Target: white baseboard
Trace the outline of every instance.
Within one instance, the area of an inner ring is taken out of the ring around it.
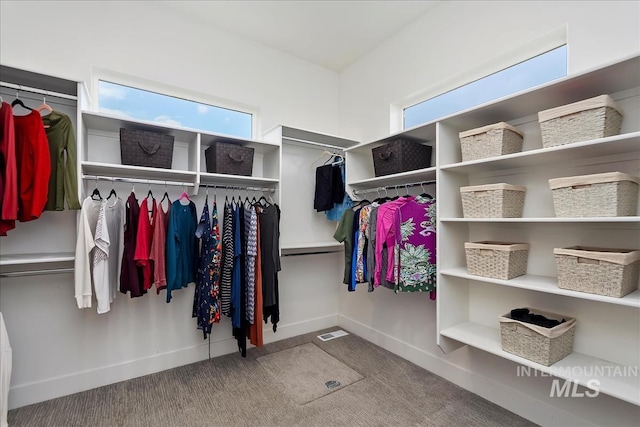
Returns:
[[[588,421],[574,416],[564,411],[533,398],[519,390],[512,388],[447,361],[440,357],[366,325],[344,315],[339,315],[338,325],[343,328],[449,381],[486,399],[540,425],[571,426],[584,426],[593,425]]]
[[[92,369],[15,386],[10,389],[8,407],[11,409],[95,388],[193,363],[207,359],[209,354],[209,344],[206,340],[199,345],[192,346],[121,363]],[[338,325],[338,313],[322,317],[288,324],[279,324],[275,335],[270,324],[264,326],[264,343],[272,342]],[[235,339],[231,337],[211,342],[211,358],[239,351]]]

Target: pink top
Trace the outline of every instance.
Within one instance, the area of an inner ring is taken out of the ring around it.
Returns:
[[[165,213],[162,207],[162,203],[158,201],[157,208],[157,212],[154,223],[153,232],[153,237],[149,259],[154,260],[154,270],[153,283],[155,284],[158,295],[161,289],[165,289],[167,285],[166,276],[165,251],[166,239],[166,235],[171,206],[171,201],[168,205],[167,212]]]
[[[157,212],[156,205],[152,198],[151,220],[149,216],[148,197],[142,200],[140,208],[140,212],[137,232],[136,247],[134,257],[137,265],[142,267],[143,275],[143,290],[147,290],[151,288],[153,280],[153,263],[150,259],[151,248],[154,229],[153,228]]]
[[[407,202],[414,199],[414,196],[401,197],[396,200],[383,203],[378,209],[376,225],[376,238],[375,259],[376,263],[374,275],[374,286],[379,286],[381,282],[382,266],[382,260],[383,242],[387,243],[388,257],[387,271],[385,274],[393,276],[394,260],[395,230],[394,224],[395,222],[395,210]]]

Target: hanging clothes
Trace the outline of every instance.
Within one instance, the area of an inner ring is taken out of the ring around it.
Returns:
[[[150,258],[151,249],[157,212],[156,204],[154,199],[148,197],[143,199],[140,208],[137,231],[136,244],[134,255],[134,259],[136,263],[142,270],[143,279],[142,284],[142,288],[145,293],[152,287],[153,281],[153,273],[154,269],[153,262]],[[148,208],[151,203],[151,209]]]
[[[158,201],[156,211],[156,220],[154,221],[153,234],[149,258],[153,263],[153,283],[156,289],[158,295],[162,289],[166,289],[167,284],[166,273],[166,263],[165,259],[166,239],[171,207],[171,201],[168,202],[166,214],[162,206],[162,201]]]
[[[125,217],[124,240],[124,244],[120,280],[120,292],[125,294],[130,293],[131,298],[142,296],[145,292],[142,287],[143,279],[142,269],[135,263],[134,257],[136,248],[137,230],[140,212],[140,208],[134,192],[131,192],[125,204],[126,210]]]
[[[353,224],[354,212],[352,208],[345,210],[334,233],[334,239],[340,243],[344,243],[345,265],[343,279],[344,284],[349,285],[351,276],[353,251]]]
[[[393,272],[394,258],[395,229],[394,224],[395,210],[400,206],[413,198],[411,197],[401,197],[395,200],[384,203],[378,208],[377,222],[376,227],[376,249],[375,253],[376,261],[376,268],[374,272],[374,286],[379,286],[381,282],[381,277],[389,272]],[[381,260],[383,245],[386,246],[388,253],[388,262],[387,269],[383,272]]]
[[[48,142],[40,113],[35,110],[24,116],[14,116],[16,157],[16,163],[18,167],[19,203],[18,219],[22,222],[32,221],[39,218],[45,207],[48,195],[48,189],[51,170],[51,163]]]
[[[274,332],[276,331],[280,316],[279,307],[279,299],[278,272],[281,271],[281,265],[279,253],[279,236],[280,238],[279,224],[281,213],[279,206],[275,204],[271,204],[261,210],[260,217],[261,249],[262,261],[263,299],[263,318],[266,323],[270,317]]]
[[[256,319],[250,327],[249,334],[250,343],[257,347],[263,346],[263,332],[261,320],[263,316],[262,277],[261,248],[260,219],[261,207],[256,207],[256,221],[257,225],[256,230],[256,252],[254,294],[254,319]]]
[[[232,287],[232,323],[233,327],[232,332],[237,341],[239,351],[242,357],[246,357],[246,339],[248,331],[248,323],[246,319],[246,295],[247,291],[246,270],[246,243],[244,231],[245,227],[244,214],[244,209],[241,203],[234,210],[234,220],[235,225],[234,234],[236,249],[236,256],[234,259],[234,281]],[[236,278],[236,270],[237,274],[238,283],[235,282]],[[237,250],[237,245],[241,248]]]
[[[220,294],[220,299],[221,313],[227,316],[231,316],[231,295],[234,255],[234,242],[233,219],[233,213],[231,205],[225,200],[223,211],[222,264],[221,271]]]
[[[18,176],[16,160],[16,144],[14,118],[12,108],[10,104],[2,102],[0,109],[0,150],[0,180],[2,183],[0,198],[1,209],[0,210],[0,236],[6,236],[8,231],[15,228],[15,222],[18,217]]]
[[[250,325],[254,323],[255,303],[255,267],[257,252],[257,216],[255,208],[252,205],[244,208],[244,229],[246,244],[245,256],[246,268],[246,319]]]
[[[116,197],[111,201],[107,199],[105,205],[105,218],[110,242],[109,249],[109,256],[107,261],[108,265],[109,289],[110,302],[115,299],[118,291],[118,282],[121,275],[121,262],[124,252],[124,236],[125,214],[125,203],[121,198]]]
[[[221,314],[220,301],[220,288],[221,270],[222,250],[221,237],[218,216],[217,202],[214,197],[213,209],[212,212],[211,231],[212,247],[213,253],[212,257],[211,286],[209,305],[209,323],[219,323]]]
[[[340,221],[345,211],[353,206],[353,202],[349,196],[344,190],[344,184],[342,187],[342,193],[340,201],[335,203],[330,210],[325,211],[326,218],[331,221]],[[340,171],[340,176],[343,183],[346,182],[345,177],[345,171],[344,162],[342,162],[336,166]]]
[[[54,110],[47,115],[42,117],[42,121],[46,128],[46,134],[48,141],[51,164],[51,175],[48,188],[48,198],[44,209],[59,211],[64,210],[65,199],[69,209],[80,209],[77,190],[76,147],[76,141],[72,121],[66,114]]]
[[[95,294],[98,305],[97,309],[99,314],[105,313],[109,311],[112,298],[110,297],[108,260],[110,249],[110,243],[107,223],[105,216],[106,200],[94,200],[89,197],[83,201],[78,227],[74,267],[75,297],[78,308],[90,308],[92,304],[93,289],[95,289]]]
[[[176,200],[172,204],[167,235],[166,254],[167,280],[167,293],[166,302],[169,303],[172,297],[172,291],[186,287],[190,284],[195,282],[195,277],[197,265],[197,255],[198,251],[195,231],[197,224],[197,216],[195,204],[191,201],[186,205],[183,205],[180,200]]]
[[[241,327],[241,315],[242,293],[241,258],[242,252],[241,235],[242,236],[240,219],[241,221],[240,206],[232,205],[233,221],[233,234],[234,252],[232,276],[231,297],[231,310],[232,324],[233,328],[237,329]]]
[[[397,284],[396,291],[413,292],[417,291],[424,292],[434,291],[436,284],[436,204],[435,200],[419,197],[406,203],[396,211],[396,246],[399,257],[399,262],[395,267],[391,276]]]
[[[217,298],[214,298],[214,283],[218,278],[216,263],[219,263],[219,247],[220,241],[212,225],[209,214],[208,202],[206,199],[200,220],[196,230],[196,236],[200,241],[200,250],[195,292],[192,316],[197,319],[197,328],[203,331],[204,340],[211,332],[211,327],[213,323],[219,319],[219,310]],[[214,217],[218,217],[214,212]]]

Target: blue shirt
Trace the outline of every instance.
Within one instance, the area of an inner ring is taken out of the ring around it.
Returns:
[[[196,206],[191,200],[188,205],[183,205],[179,199],[172,203],[166,240],[167,295],[166,302],[169,303],[172,297],[172,290],[176,290],[188,286],[189,283],[195,282],[195,272],[197,264],[197,241],[195,233],[197,222]]]

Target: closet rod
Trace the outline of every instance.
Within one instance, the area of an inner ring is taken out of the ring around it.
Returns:
[[[167,181],[148,179],[129,178],[113,177],[103,176],[83,175],[82,178],[86,180],[118,181],[121,182],[133,183],[150,184],[164,185],[179,186],[185,186],[192,187],[195,185],[193,183],[185,182]]]
[[[343,147],[322,143],[310,141],[302,139],[295,138],[289,137],[283,137],[283,140],[306,144],[326,148],[330,148],[335,150],[344,152],[345,148]]]
[[[216,185],[204,184],[200,184],[200,187],[219,189],[243,190],[250,191],[256,191],[274,193],[277,191],[274,188],[268,187],[262,187],[240,186],[234,186]]]
[[[56,273],[72,273],[74,270],[74,268],[61,268],[57,269],[51,269],[33,270],[29,270],[10,272],[4,272],[0,273],[0,277],[16,277],[23,276],[40,275],[44,275]]]
[[[0,86],[15,89],[19,91],[23,91],[40,94],[47,96],[52,96],[72,100],[78,100],[77,96],[56,92],[31,87],[27,86],[19,85],[7,82],[0,81]]]
[[[395,185],[391,185],[373,188],[361,190],[354,190],[353,193],[355,195],[368,193],[372,192],[376,192],[381,190],[392,189],[406,188],[419,186],[428,185],[436,183],[436,180],[429,180],[425,181],[415,182]]]

